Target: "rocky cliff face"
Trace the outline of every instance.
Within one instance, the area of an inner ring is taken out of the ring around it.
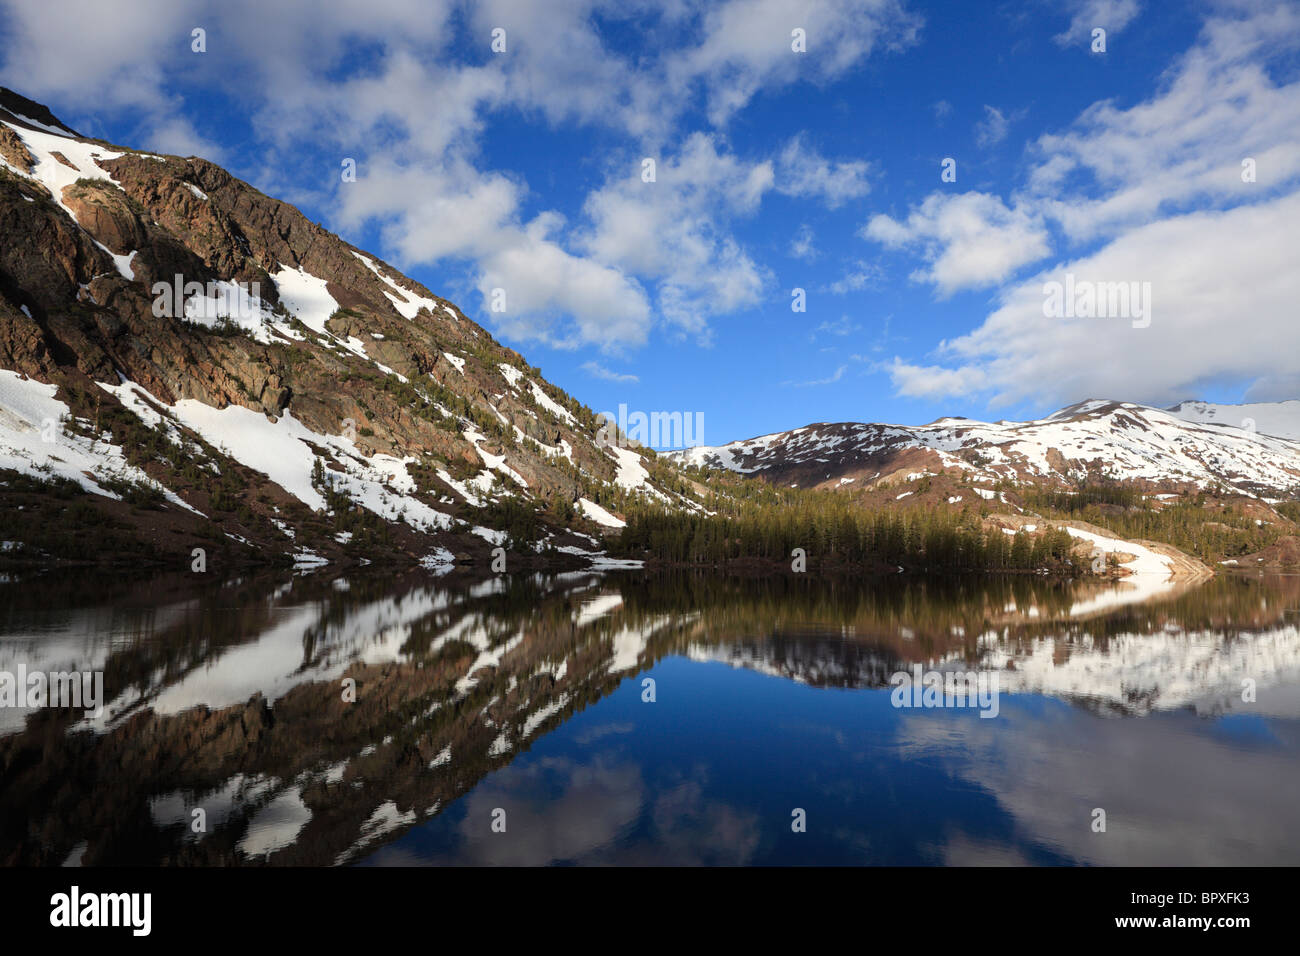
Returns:
[[[117,541],[113,554],[181,560],[201,544],[239,560],[296,556],[303,561],[396,553],[443,562],[503,543],[529,555],[545,545],[591,551],[634,496],[646,494],[691,508],[690,488],[650,453],[605,448],[594,415],[447,301],[206,160],[148,154],[79,136],[38,104],[0,89],[0,482],[0,490],[27,514],[6,533],[34,556],[94,559],[76,540]],[[48,486],[65,496],[52,504]]]

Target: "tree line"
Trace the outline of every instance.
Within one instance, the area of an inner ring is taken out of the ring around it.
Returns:
[[[1076,573],[1086,570],[1072,555],[1074,541],[1065,530],[1052,528],[1035,535],[987,526],[973,513],[936,507],[889,510],[866,509],[833,492],[805,492],[800,495],[771,494],[731,500],[728,510],[708,515],[669,512],[645,507],[629,513],[616,548],[622,553],[677,564],[719,564],[749,559],[789,563],[795,549],[802,549],[810,565],[899,566],[909,570],[952,571],[1021,571],[1045,569],[1060,573]]]

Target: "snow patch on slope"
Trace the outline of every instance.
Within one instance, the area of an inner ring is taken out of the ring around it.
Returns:
[[[354,252],[355,256],[373,272],[388,288],[383,293],[403,317],[409,320],[414,319],[421,309],[427,309],[431,314],[436,315],[437,304],[433,299],[421,296],[400,286],[381,271],[375,261],[364,255]]]
[[[344,470],[326,469],[326,475],[336,488],[361,506],[392,522],[404,518],[408,524],[426,531],[448,529],[454,524],[450,516],[413,497],[417,485],[405,468],[414,458],[399,459],[382,453],[366,458],[347,437],[318,434],[301,423],[288,410],[274,423],[263,414],[235,404],[219,410],[193,399],[183,399],[170,407],[150,396],[156,404],[167,409],[177,421],[201,435],[205,441],[267,477],[316,511],[327,506],[323,496],[312,484],[312,473],[317,457],[311,445],[325,449]],[[146,395],[140,385],[133,388]]]
[[[534,382],[529,382],[530,387],[533,397],[540,406],[558,418],[566,422],[570,425],[576,427],[577,423],[573,415],[565,408],[561,406],[552,399]]]
[[[100,438],[89,438],[70,432],[64,427],[70,415],[70,407],[55,398],[57,386],[30,379],[24,380],[14,371],[0,369],[0,468],[12,469],[40,479],[55,477],[70,479],[87,491],[117,500],[120,496],[103,486],[100,481],[126,481],[159,489],[170,503],[197,514],[196,510],[127,461],[122,448]]]
[[[339,308],[339,304],[327,291],[327,280],[318,278],[300,268],[292,270],[282,264],[280,269],[270,275],[276,285],[282,304],[306,326],[321,336],[331,337],[325,326],[326,320]]]
[[[39,132],[4,123],[22,139],[35,161],[31,174],[24,173],[5,163],[6,167],[24,178],[35,179],[49,190],[54,201],[76,222],[76,217],[63,201],[62,191],[82,178],[101,180],[120,188],[111,175],[97,164],[96,160],[111,160],[121,157],[124,153],[111,151],[95,144],[83,142],[60,133]],[[57,152],[76,168],[71,168],[58,160],[53,154]]]
[[[599,505],[585,498],[580,498],[577,503],[578,509],[588,518],[603,526],[613,528],[626,528],[626,522],[616,517]]]
[[[497,367],[511,388],[517,388],[520,380],[524,374],[518,369],[506,363],[499,363]]]

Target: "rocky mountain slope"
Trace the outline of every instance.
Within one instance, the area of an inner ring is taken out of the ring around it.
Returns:
[[[206,160],[149,154],[80,136],[38,104],[0,88],[0,497],[4,497],[6,557],[190,561],[196,546],[233,560],[358,560],[393,555],[444,565],[502,544],[524,555],[597,552],[600,533],[621,526],[620,512],[637,495],[692,509],[691,488],[650,452],[605,446],[592,413],[444,299]]]
[[[1245,495],[1279,497],[1300,490],[1300,401],[1273,406],[1212,406],[1186,402],[1169,411],[1123,402],[1092,400],[1075,404],[1038,421],[986,423],[963,418],[946,418],[921,426],[849,423],[819,424],[713,447],[702,446],[672,454],[678,461],[758,476],[778,484],[834,488],[892,484],[923,474],[948,474],[968,483],[1026,482],[1060,486],[1108,478],[1158,487],[1221,488]]]
[[[1109,476],[1161,490],[1217,489],[1254,498],[1290,497],[1300,486],[1300,402],[1235,407],[1186,402],[1169,410],[1093,399],[1037,421],[987,423],[952,417],[918,427],[852,423],[826,424],[662,456],[622,441],[611,444],[594,414],[437,294],[204,159],[153,155],[79,135],[38,104],[0,88],[0,562],[162,563],[178,567],[290,561],[303,565],[395,559],[446,569],[458,561],[484,564],[496,546],[511,552],[511,567],[589,561],[640,502],[699,513],[737,490],[679,467],[699,464],[798,488],[870,489],[864,507],[959,506],[976,498],[1022,513],[998,483],[1062,486]],[[946,476],[922,495],[892,487],[928,475]],[[1265,510],[1256,524],[1280,520]]]

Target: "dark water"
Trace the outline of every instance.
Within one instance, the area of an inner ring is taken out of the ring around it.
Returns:
[[[373,573],[338,578],[322,573],[226,581],[93,579],[47,575],[0,582],[0,672],[97,671],[108,703],[99,718],[66,707],[0,708],[0,862],[8,864],[282,865],[605,864],[1295,864],[1300,853],[1300,578],[1221,578],[1183,592],[1073,585],[1036,578],[828,580],[577,574],[468,581]],[[969,674],[997,693],[964,706],[899,707],[890,680],[898,672]]]

